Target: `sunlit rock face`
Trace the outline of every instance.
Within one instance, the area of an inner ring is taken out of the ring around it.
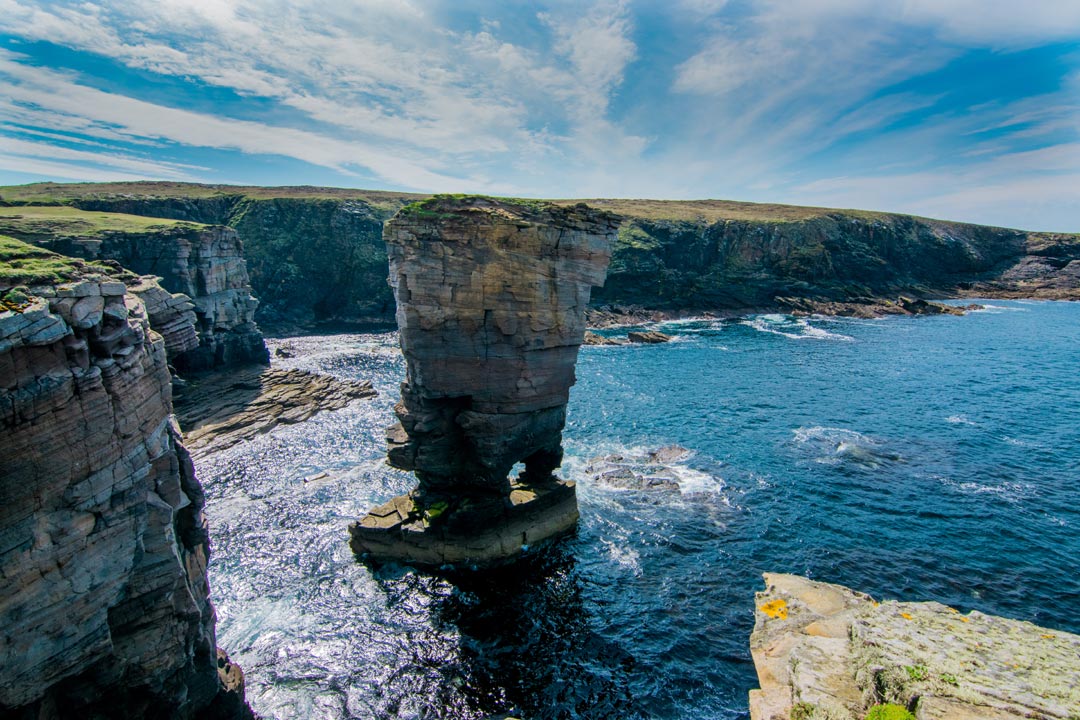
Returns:
[[[376,554],[387,549],[358,543],[366,527],[373,531],[414,526],[435,531],[476,534],[530,513],[538,501],[558,508],[526,523],[547,525],[553,513],[565,516],[548,534],[573,526],[577,513],[572,484],[558,482],[552,474],[562,460],[561,434],[578,351],[585,333],[584,313],[592,287],[603,284],[618,217],[580,205],[571,207],[480,198],[441,198],[408,207],[388,222],[385,233],[407,375],[396,411],[400,422],[388,430],[389,464],[415,473],[420,485],[408,500],[375,510],[354,529],[354,550]],[[502,555],[520,552],[521,535],[508,539],[497,529],[486,552]],[[525,471],[513,481],[509,476],[515,463],[524,463]],[[467,552],[449,560],[476,559]]]
[[[144,303],[115,278],[88,271],[70,282],[18,291],[0,306],[0,578],[0,716],[53,718],[86,717],[244,717],[241,675],[215,649],[215,619],[206,574],[208,547],[202,491],[171,415],[170,377],[162,338],[150,328]],[[218,671],[226,666],[234,672],[228,678]]]
[[[221,226],[193,227],[178,226],[145,233],[107,233],[99,237],[62,237],[35,240],[39,244],[63,254],[95,260],[115,260],[128,270],[161,278],[160,284],[169,294],[155,293],[144,298],[153,325],[166,339],[170,362],[180,371],[202,371],[224,366],[269,362],[268,351],[253,317],[259,302],[252,294],[242,243],[235,230]],[[185,338],[174,341],[171,332],[158,317],[192,313],[198,333],[198,343]]]

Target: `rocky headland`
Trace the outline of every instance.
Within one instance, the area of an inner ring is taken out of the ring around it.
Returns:
[[[242,674],[215,645],[215,619],[206,574],[209,549],[201,488],[172,416],[171,385],[164,339],[151,329],[145,304],[109,266],[60,256],[0,235],[0,575],[0,665],[5,671],[0,691],[0,713],[6,717],[63,718],[160,717],[245,717]],[[131,276],[126,279],[140,285],[146,280]]]
[[[522,547],[572,528],[578,515],[574,486],[553,476],[562,461],[561,435],[578,352],[585,332],[584,315],[592,287],[602,284],[617,223],[615,216],[583,206],[569,207],[468,197],[438,198],[405,208],[387,225],[386,236],[401,344],[407,366],[401,401],[395,409],[400,422],[388,430],[389,464],[416,473],[418,489],[375,510],[351,528],[353,549],[357,554],[429,565],[491,562],[520,554]],[[509,475],[517,462],[525,467],[514,480]]]
[[[907,313],[902,302],[961,297],[1033,297],[1049,299],[1080,299],[1080,235],[1041,233],[934,220],[889,213],[719,201],[594,200],[584,202],[622,217],[605,286],[594,294],[590,325],[635,324],[634,318],[663,319],[691,314],[766,311],[820,312],[868,317]],[[66,204],[79,208],[229,225],[242,236],[255,293],[262,301],[260,323],[295,328],[330,320],[390,319],[395,304],[385,280],[386,256],[381,233],[382,224],[400,208],[427,196],[332,188],[255,188],[163,183],[41,184],[0,188],[0,202]],[[566,207],[580,201],[556,201]]]
[[[881,602],[848,588],[791,575],[765,574],[766,590],[755,597],[756,619],[750,645],[761,688],[750,693],[751,720],[861,720],[876,707],[892,706],[877,717],[923,720],[1008,720],[1028,718],[1071,720],[1080,716],[1080,636],[973,611],[965,615],[938,602]]]
[[[0,231],[64,255],[91,260],[107,260],[137,274],[156,276],[170,297],[158,294],[147,299],[152,320],[168,341],[171,362],[180,373],[202,371],[254,362],[268,363],[268,352],[254,317],[258,302],[252,294],[243,245],[236,231],[229,227],[157,220],[99,212],[85,212],[67,207],[28,207],[16,209],[0,207]],[[191,310],[199,341],[192,347],[189,338],[175,340],[179,328],[165,328],[166,316],[174,317]]]

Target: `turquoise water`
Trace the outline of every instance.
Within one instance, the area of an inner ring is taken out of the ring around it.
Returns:
[[[267,718],[480,717],[509,713],[528,718],[746,718],[746,693],[756,682],[746,643],[753,624],[753,596],[763,571],[793,572],[852,586],[878,597],[933,600],[1080,633],[1080,318],[1080,304],[993,301],[987,310],[962,317],[892,318],[875,321],[775,316],[662,324],[677,340],[663,346],[583,347],[569,410],[563,475],[578,481],[582,519],[577,535],[502,571],[436,578],[399,567],[374,573],[352,560],[345,527],[372,505],[411,487],[409,476],[384,466],[382,428],[390,422],[404,365],[392,334],[286,339],[302,356],[280,363],[374,381],[381,397],[283,430],[199,462],[214,540],[210,579],[219,614],[219,641],[247,671],[250,703]],[[674,443],[692,452],[664,468],[682,490],[619,490],[592,476],[589,459],[613,453],[632,457]]]

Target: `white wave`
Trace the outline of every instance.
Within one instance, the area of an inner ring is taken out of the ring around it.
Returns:
[[[854,341],[852,337],[838,333],[830,332],[822,328],[814,326],[805,318],[798,318],[777,314],[768,314],[750,317],[739,322],[761,332],[779,335],[794,340],[811,339],[841,341],[847,342]]]
[[[978,424],[970,420],[964,415],[952,415],[946,418],[946,422],[953,424],[960,424],[970,426],[977,426]]]
[[[868,468],[877,468],[888,463],[902,461],[902,456],[889,450],[879,441],[855,431],[843,428],[814,426],[809,428],[801,427],[793,430],[794,442],[806,446],[815,456],[814,461],[821,464],[838,465],[851,463]]]
[[[602,543],[606,546],[609,558],[617,565],[627,569],[637,576],[641,575],[640,554],[632,547],[620,545],[613,541],[605,539],[601,539]]]
[[[576,452],[577,448],[568,447],[562,468],[564,476],[581,484],[584,479],[584,488],[601,487],[602,483],[596,482],[595,473],[590,470],[594,463],[609,461],[615,464],[627,466],[631,471],[644,477],[668,473],[673,476],[680,494],[721,494],[727,485],[722,478],[689,466],[685,463],[695,455],[694,451],[687,451],[684,456],[666,462],[658,461],[651,455],[659,449],[660,445],[626,445],[618,443],[604,443],[587,449],[585,453]],[[625,492],[625,488],[603,486],[606,491]]]

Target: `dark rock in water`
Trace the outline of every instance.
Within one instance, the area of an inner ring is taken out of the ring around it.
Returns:
[[[672,445],[662,447],[648,453],[648,462],[656,464],[666,464],[683,461],[690,457],[692,453],[689,449],[676,445]]]
[[[627,337],[630,343],[656,344],[669,342],[672,338],[668,335],[657,331],[633,331],[628,333]]]
[[[592,458],[585,471],[597,484],[620,490],[660,491],[681,491],[677,475],[670,466],[690,457],[692,451],[675,445],[658,448],[643,454],[626,455],[614,454]]]
[[[584,336],[583,344],[593,346],[611,346],[626,345],[629,341],[623,338],[611,337],[606,337],[590,331],[587,331]]]
[[[776,302],[795,315],[821,315],[870,319],[893,315],[963,315],[968,311],[982,309],[981,305],[971,304],[962,307],[949,305],[942,303],[900,296],[896,301],[881,298],[861,297],[845,302],[821,301],[795,297],[776,297]]]
[[[400,513],[392,523],[373,513],[351,529],[356,553],[423,564],[439,556],[450,562],[484,562],[507,558],[520,552],[522,545],[571,527],[578,516],[572,483],[559,483],[552,474],[562,461],[561,434],[578,351],[585,332],[584,314],[592,287],[603,283],[618,218],[582,205],[569,207],[481,198],[437,198],[403,209],[386,227],[391,283],[395,291],[400,338],[408,369],[396,410],[400,422],[388,430],[389,464],[416,473],[420,486],[411,497],[395,500],[421,510]],[[455,522],[454,515],[471,506],[484,509],[469,512],[469,523]],[[508,475],[518,461],[526,466],[513,487]],[[427,513],[428,526],[415,524],[414,512]],[[521,502],[513,501],[513,492],[532,494]]]

